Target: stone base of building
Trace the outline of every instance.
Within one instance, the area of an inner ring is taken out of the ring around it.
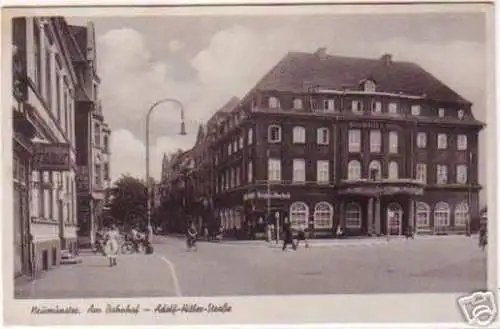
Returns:
[[[42,241],[38,242],[34,242],[34,247],[33,272],[34,270],[33,277],[43,271],[47,271],[54,268],[58,267],[60,263],[61,246],[59,238],[56,240]]]

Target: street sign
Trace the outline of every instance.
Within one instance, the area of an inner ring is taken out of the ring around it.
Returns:
[[[33,164],[35,168],[39,170],[54,171],[69,171],[71,167],[70,162],[70,151],[69,144],[63,143],[52,143],[48,144],[42,143],[34,143],[35,154]]]

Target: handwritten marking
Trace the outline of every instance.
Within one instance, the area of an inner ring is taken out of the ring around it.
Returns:
[[[182,295],[179,282],[177,277],[174,264],[169,260],[163,256],[160,257],[169,267],[173,278],[174,286],[177,297],[182,297]]]

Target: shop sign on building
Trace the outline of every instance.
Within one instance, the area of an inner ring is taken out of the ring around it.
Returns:
[[[35,150],[35,154],[33,164],[35,168],[39,170],[52,171],[69,171],[71,167],[70,162],[70,151],[69,144],[63,143],[53,143],[49,144],[41,143],[36,143],[34,148]]]
[[[248,200],[259,199],[272,199],[287,200],[291,198],[291,197],[290,193],[282,192],[272,192],[268,193],[266,192],[249,192],[243,196],[244,201]]]

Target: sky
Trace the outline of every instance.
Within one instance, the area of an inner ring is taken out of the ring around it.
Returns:
[[[151,118],[151,174],[159,180],[162,155],[180,149],[188,149],[193,146],[199,123],[203,123],[219,108],[233,96],[242,96],[289,51],[313,52],[320,47],[326,47],[328,54],[375,58],[385,53],[393,54],[393,60],[414,61],[474,104],[473,112],[478,120],[486,121],[486,38],[485,15],[481,13],[414,13],[410,14],[352,14],[255,16],[190,16],[126,17],[68,17],[69,24],[85,24],[88,20],[95,23],[97,44],[97,69],[101,79],[100,93],[105,117],[112,130],[110,171],[113,180],[126,173],[141,177],[145,177],[145,115],[150,105],[161,98],[176,98],[184,104],[188,136],[179,136],[180,112],[176,106],[169,104],[160,105]],[[480,134],[480,182],[485,183],[485,150],[486,130]]]

